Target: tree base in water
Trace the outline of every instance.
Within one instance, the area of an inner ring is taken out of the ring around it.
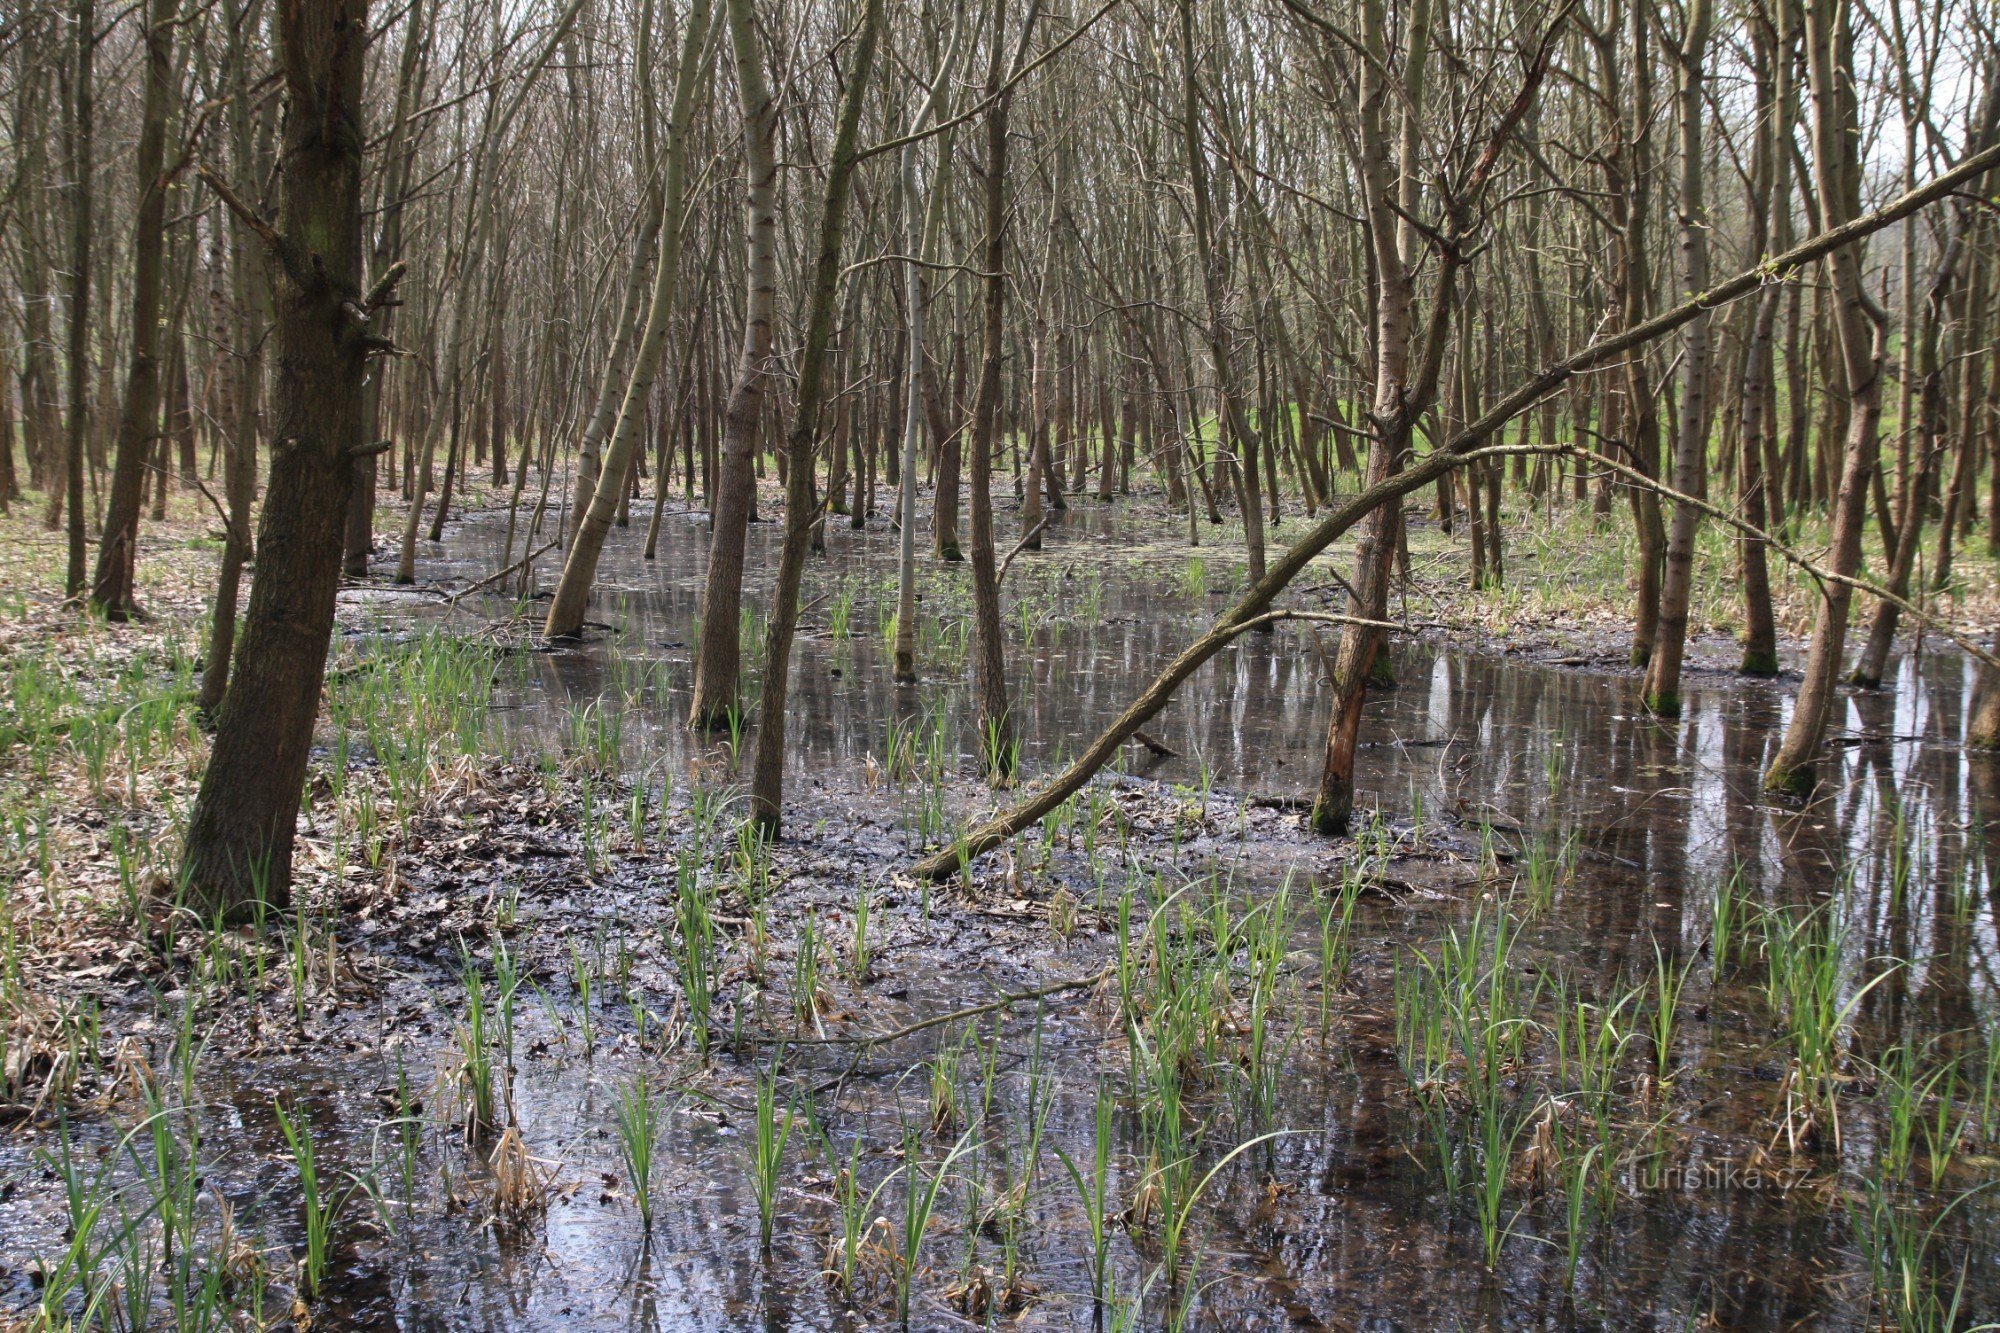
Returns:
[[[1746,649],[1738,668],[1738,673],[1745,676],[1762,677],[1773,677],[1781,673],[1775,651],[1767,649]]]
[[[1351,824],[1352,800],[1351,790],[1332,795],[1322,794],[1310,811],[1309,822],[1314,832],[1322,836],[1332,837],[1346,835]]]
[[[1811,797],[1816,785],[1816,779],[1812,765],[1801,765],[1789,768],[1775,765],[1766,773],[1763,784],[1764,790],[1771,794],[1789,796],[1802,801]]]

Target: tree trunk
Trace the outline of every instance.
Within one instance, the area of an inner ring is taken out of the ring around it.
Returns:
[[[789,437],[785,530],[765,647],[765,675],[753,766],[750,815],[760,829],[775,836],[781,821],[790,657],[799,611],[799,591],[808,548],[819,515],[814,483],[814,462],[828,357],[840,292],[840,266],[852,180],[859,159],[856,152],[861,111],[871,75],[885,0],[870,0],[847,75],[821,210],[817,253]]]
[[[1680,166],[1682,289],[1690,297],[1706,289],[1709,282],[1708,221],[1703,186],[1706,163],[1703,146],[1704,73],[1711,16],[1708,0],[1686,0],[1686,31],[1679,57],[1677,109]],[[1681,709],[1680,684],[1693,582],[1695,543],[1700,512],[1690,504],[1676,505],[1665,551],[1665,579],[1661,591],[1658,630],[1642,691],[1643,707],[1658,716],[1678,717]],[[1674,452],[1674,489],[1686,495],[1699,495],[1704,487],[1708,461],[1710,349],[1712,317],[1703,313],[1684,329],[1681,366],[1682,392]]]
[[[1903,448],[1916,450],[1901,480],[1895,539],[1886,587],[1900,599],[1908,593],[1918,556],[1925,517],[1946,432],[1946,381],[1939,348],[1949,315],[1949,300],[1976,216],[1970,208],[1960,206],[1925,295],[1921,334],[1906,324],[1904,364],[1912,382],[1901,386],[1906,410],[1914,392],[1917,440]],[[1874,606],[1869,635],[1849,680],[1859,688],[1876,688],[1883,680],[1899,623],[1900,606],[1884,598]],[[1989,86],[1979,131],[1967,147],[1974,152],[2000,133],[2000,82]],[[1975,377],[1973,356],[1961,368],[1961,374]],[[1912,423],[1900,423],[1907,441]],[[1905,304],[1914,306],[1914,293]]]
[[[1835,249],[1827,258],[1833,324],[1849,399],[1841,476],[1832,514],[1828,568],[1837,575],[1852,576],[1859,568],[1869,486],[1879,448],[1880,380],[1884,335],[1880,314],[1871,307],[1862,285],[1860,242]],[[1854,66],[1852,36],[1845,0],[1806,0],[1807,73],[1814,100],[1814,163],[1821,228],[1829,232],[1853,219],[1859,212],[1858,128],[1852,97]],[[1779,751],[1764,779],[1765,789],[1804,798],[1815,789],[1815,768],[1840,668],[1853,588],[1846,582],[1825,583],[1801,687]]]
[[[747,275],[744,336],[735,380],[725,412],[724,431],[712,519],[711,546],[701,616],[690,723],[699,729],[722,725],[740,709],[740,615],[743,566],[754,484],[753,464],[758,442],[775,315],[777,231],[776,105],[766,85],[750,0],[728,0],[727,11],[737,74],[747,169],[746,223]]]
[[[630,375],[595,490],[582,523],[578,525],[543,630],[549,638],[572,636],[580,632],[601,551],[627,487],[627,476],[636,458],[641,429],[666,347],[680,258],[686,150],[697,95],[706,66],[710,18],[709,0],[693,0],[682,45],[665,148],[663,194],[664,206],[651,295],[643,332],[632,357]]]
[[[978,747],[983,770],[996,783],[1011,782],[1019,762],[1008,693],[991,495],[993,451],[1000,408],[1005,330],[1008,124],[1011,94],[1003,88],[1003,40],[1007,0],[995,0],[986,83],[986,158],[981,180],[983,222],[981,362],[971,424],[969,501],[975,644],[972,664],[977,706]],[[1024,32],[1031,30],[1040,0],[1032,0]]]
[[[1362,34],[1366,53],[1358,76],[1361,178],[1375,271],[1375,381],[1365,489],[1375,490],[1401,469],[1415,419],[1430,405],[1412,397],[1410,351],[1415,301],[1398,222],[1397,172],[1414,179],[1415,161],[1393,161],[1386,118],[1392,96],[1388,85],[1386,24],[1381,0],[1362,0]],[[1346,831],[1352,814],[1354,759],[1365,695],[1383,641],[1379,631],[1349,625],[1342,633],[1330,680],[1331,712],[1319,785],[1311,815],[1314,829],[1329,836]],[[1350,615],[1378,621],[1386,608],[1389,576],[1400,530],[1400,505],[1367,513],[1358,544]],[[1409,23],[1410,59],[1405,63],[1404,116],[1421,117],[1423,57],[1428,45],[1429,0],[1418,0]],[[1449,278],[1441,275],[1434,300],[1448,303],[1454,300]]]
[[[73,599],[84,594],[86,541],[84,504],[88,390],[92,241],[92,189],[94,137],[94,56],[96,40],[94,0],[76,0],[72,12],[72,83],[65,139],[71,210],[71,227],[65,487],[62,499],[52,487],[50,497],[50,527],[60,506],[67,505],[65,595]]]
[[[420,96],[425,6],[423,0],[411,0],[404,30],[394,114],[384,154],[384,171],[380,207],[382,216],[373,253],[374,270],[380,272],[401,257],[404,216],[416,154],[408,148],[409,120],[415,99]],[[372,453],[357,462],[357,475],[350,497],[344,540],[344,573],[350,578],[366,578],[374,543],[373,528],[377,486],[377,456]],[[383,366],[370,375],[364,389],[364,439],[371,442],[381,436],[383,386],[388,367]],[[376,321],[378,334],[389,337],[394,323],[394,309],[383,309]]]
[[[898,609],[892,677],[899,684],[916,683],[915,529],[916,525],[917,445],[924,419],[925,313],[927,298],[926,265],[932,261],[941,221],[944,196],[943,178],[950,165],[951,133],[947,129],[940,139],[938,160],[928,189],[920,191],[915,177],[919,140],[906,144],[901,155],[900,184],[904,211],[905,247],[912,260],[904,264],[906,317],[905,392],[899,485],[899,546]],[[914,120],[911,133],[920,132],[948,116],[948,98],[960,29],[955,25],[932,85]]]
[[[113,473],[90,599],[92,608],[113,620],[127,620],[138,614],[135,591],[137,541],[149,460],[156,450],[161,406],[160,316],[165,250],[166,181],[163,174],[167,125],[174,91],[172,44],[176,0],[150,0],[144,36],[144,90],[136,170],[139,198],[133,245],[132,354],[117,430]]]
[[[287,102],[278,231],[258,223],[277,257],[279,304],[277,324],[278,398],[270,483],[259,531],[258,554],[238,667],[219,714],[216,738],[191,815],[181,878],[204,915],[242,916],[257,899],[279,908],[289,901],[293,844],[334,615],[347,495],[361,438],[361,394],[368,353],[365,325],[350,312],[366,300],[360,287],[364,56],[369,30],[367,0],[280,5],[276,25]]]

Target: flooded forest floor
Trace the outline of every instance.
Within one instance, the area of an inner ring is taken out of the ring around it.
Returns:
[[[906,867],[1011,794],[986,787],[965,677],[972,625],[965,567],[922,561],[918,686],[890,683],[896,534],[831,518],[795,659],[785,839],[766,844],[744,829],[738,763],[755,726],[701,737],[684,728],[707,524],[670,502],[655,561],[638,557],[644,519],[612,538],[584,643],[539,643],[540,602],[487,579],[510,541],[505,509],[475,507],[421,554],[415,588],[377,576],[344,592],[290,907],[245,928],[215,928],[178,905],[171,873],[207,747],[191,706],[218,543],[199,501],[180,497],[141,560],[143,625],[84,625],[56,606],[61,543],[22,508],[0,520],[0,852],[0,1326],[540,1328],[1966,1328],[2000,1316],[2000,764],[1961,745],[1974,665],[1959,652],[1908,638],[1889,686],[1838,700],[1823,798],[1802,810],[1759,793],[1796,681],[1737,677],[1730,543],[1705,528],[1683,719],[1645,718],[1627,664],[1629,539],[1580,510],[1511,515],[1504,587],[1468,592],[1464,542],[1414,509],[1392,676],[1367,704],[1354,835],[1329,841],[1301,826],[1324,739],[1323,644],[1308,630],[1244,637],[1198,674],[1113,771],[953,884],[919,883]],[[1077,501],[1007,576],[1009,659],[1027,785],[1079,750],[1245,582],[1241,532],[1170,515],[1153,500]],[[741,641],[755,663],[779,525],[754,525]],[[1944,606],[1961,623],[1994,623],[1992,562],[1971,561]],[[1316,563],[1287,604],[1338,609],[1346,546]],[[1781,577],[1788,668],[1811,612],[1809,584]]]

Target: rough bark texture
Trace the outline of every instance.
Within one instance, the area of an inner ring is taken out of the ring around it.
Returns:
[[[220,708],[215,742],[191,816],[182,871],[191,900],[207,913],[240,915],[260,896],[272,906],[288,901],[294,837],[334,616],[347,498],[360,438],[362,386],[368,353],[364,326],[343,307],[364,300],[360,289],[363,66],[368,34],[368,0],[284,0],[276,16],[287,104],[279,229],[267,237],[276,252],[278,275],[276,414],[269,488],[258,533],[258,557],[234,680]]]

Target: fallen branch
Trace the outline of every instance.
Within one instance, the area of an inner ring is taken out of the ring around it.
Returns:
[[[1112,722],[1082,754],[1048,784],[966,834],[956,845],[919,861],[914,873],[937,880],[945,879],[1053,810],[1111,761],[1125,741],[1167,703],[1180,683],[1258,619],[1309,563],[1374,510],[1430,483],[1450,471],[1485,459],[1562,452],[1576,446],[1484,445],[1483,441],[1579,375],[1613,361],[1762,286],[1911,215],[2000,163],[2000,144],[1964,158],[1958,166],[1874,212],[1821,234],[1621,333],[1589,345],[1534,376],[1432,452],[1404,470],[1369,487],[1330,512],[1279,557],[1262,578],[1204,634],[1168,664],[1125,712]]]
[[[1288,551],[1285,561],[1200,639],[1185,649],[1105,732],[1047,787],[1041,788],[948,848],[920,861],[913,873],[936,880],[948,879],[970,861],[1041,818],[1089,780],[1149,720],[1165,706],[1180,683],[1217,652],[1240,635],[1285,621],[1357,626],[1404,632],[1416,627],[1335,613],[1287,610],[1253,613],[1242,619],[1232,619],[1262,596],[1274,596],[1276,590],[1262,591],[1294,556]],[[1404,474],[1364,491],[1362,497],[1403,493],[1393,489],[1411,474]],[[1359,497],[1342,510],[1351,526],[1372,506]],[[1497,446],[1476,454],[1520,452],[1519,446]],[[1422,482],[1412,482],[1406,487],[1413,490]]]
[[[1008,570],[1016,557],[1048,527],[1049,519],[1044,517],[1020,539],[999,563],[995,578],[996,583],[1003,581]]]
[[[466,597],[504,579],[529,565],[541,555],[558,545],[558,540],[551,540],[539,548],[525,555],[513,564],[445,598],[446,605],[454,604]]]

